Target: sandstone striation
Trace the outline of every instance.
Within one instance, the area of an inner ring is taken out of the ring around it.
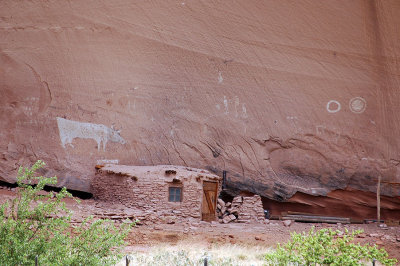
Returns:
[[[291,1],[287,0],[250,1],[137,1],[117,0],[105,2],[93,1],[22,1],[4,0],[0,5],[0,179],[12,183],[18,167],[42,159],[47,163],[46,175],[58,175],[60,186],[90,192],[97,161],[110,161],[128,165],[147,165],[170,164],[207,169],[221,176],[223,170],[227,170],[227,184],[230,194],[237,195],[243,190],[277,201],[287,201],[297,193],[318,197],[329,195],[332,191],[351,189],[368,193],[375,192],[378,174],[383,178],[382,195],[392,197],[400,196],[400,141],[399,137],[400,75],[400,2],[396,0],[335,0],[322,2],[318,0]],[[351,204],[358,204],[356,199],[351,199]]]

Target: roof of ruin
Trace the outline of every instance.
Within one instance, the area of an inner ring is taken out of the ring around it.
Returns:
[[[183,166],[167,165],[145,166],[132,166],[112,164],[105,164],[99,171],[103,173],[115,174],[120,175],[131,177],[136,179],[143,178],[149,179],[154,178],[158,179],[162,178],[167,182],[177,181],[181,181],[186,180],[192,178],[199,178],[203,180],[213,180],[217,181],[223,178],[203,169],[192,168]]]

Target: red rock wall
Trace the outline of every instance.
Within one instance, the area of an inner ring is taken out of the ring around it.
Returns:
[[[369,192],[354,190],[334,190],[326,196],[313,196],[298,192],[286,202],[278,202],[265,198],[263,200],[263,204],[264,208],[269,210],[273,216],[280,216],[282,212],[292,211],[294,212],[311,213],[319,215],[335,216],[340,217],[346,217],[351,218],[355,221],[362,221],[366,219],[377,220],[376,194]],[[393,197],[381,196],[381,219],[388,220],[400,220],[400,214],[399,210],[400,202],[400,197]]]
[[[284,202],[297,192],[313,195],[326,195],[332,190],[349,188],[375,192],[377,175],[382,175],[384,181],[399,182],[400,142],[399,138],[400,74],[400,2],[396,0],[314,0],[292,1],[287,0],[249,1],[137,1],[117,0],[105,2],[93,1],[4,0],[0,2],[0,173],[2,180],[13,181],[17,167],[42,159],[48,163],[47,174],[60,176],[60,185],[90,192],[90,179],[94,174],[94,166],[99,159],[115,160],[128,165],[172,164],[211,169],[220,174],[227,169],[230,188],[233,194],[245,190]],[[400,195],[399,186],[383,185],[382,194],[389,196]],[[57,117],[72,121],[66,129],[57,124]]]

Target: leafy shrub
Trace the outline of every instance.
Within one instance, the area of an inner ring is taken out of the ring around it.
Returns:
[[[0,205],[0,265],[33,265],[37,255],[41,265],[112,265],[121,258],[120,251],[124,243],[124,239],[130,231],[131,225],[125,223],[121,226],[116,226],[110,220],[94,220],[92,216],[86,219],[78,226],[71,225],[71,212],[62,200],[67,197],[73,197],[64,187],[59,193],[43,191],[44,186],[57,184],[57,177],[50,177],[34,176],[37,170],[44,166],[43,161],[38,161],[30,168],[19,168],[17,180],[18,187],[15,198]]]
[[[330,229],[324,229],[315,232],[313,227],[308,233],[299,234],[295,232],[291,234],[291,240],[281,247],[278,243],[277,249],[273,252],[266,255],[265,258],[269,265],[330,265],[334,266],[353,265],[363,265],[370,264],[373,259],[380,261],[383,265],[396,265],[397,259],[389,259],[387,253],[383,248],[379,250],[376,246],[364,245],[365,246],[353,242],[355,236],[363,231],[357,231],[349,233],[347,229],[344,233],[338,230],[334,231]]]

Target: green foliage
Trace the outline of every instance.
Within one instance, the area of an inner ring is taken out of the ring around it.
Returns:
[[[383,248],[379,250],[376,246],[364,245],[364,246],[359,243],[354,243],[354,237],[363,231],[357,231],[349,233],[347,229],[344,233],[338,230],[334,231],[330,229],[323,229],[315,232],[313,227],[308,233],[299,234],[295,232],[291,234],[291,240],[281,247],[278,243],[277,249],[273,252],[266,255],[265,257],[269,265],[330,265],[334,266],[353,265],[363,265],[370,264],[374,258],[379,261],[384,265],[396,265],[397,259],[389,259],[387,253]]]
[[[34,176],[37,170],[44,166],[43,161],[38,161],[29,169],[20,167],[17,179],[18,189],[15,198],[0,205],[0,265],[33,265],[37,255],[41,265],[112,265],[121,258],[120,251],[124,243],[124,239],[130,231],[131,225],[124,223],[121,227],[108,220],[96,220],[89,216],[78,226],[71,225],[71,211],[67,209],[62,199],[73,196],[64,188],[58,193],[42,191],[46,185],[54,185],[58,182],[56,177],[50,177]]]

